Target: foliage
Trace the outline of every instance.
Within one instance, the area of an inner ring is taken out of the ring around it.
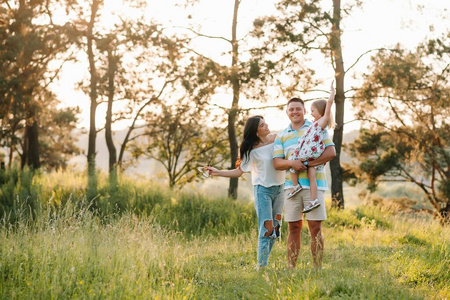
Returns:
[[[0,28],[0,99],[0,145],[9,148],[9,167],[12,167],[14,157],[19,154],[22,167],[26,164],[35,168],[39,167],[41,159],[48,169],[52,168],[63,167],[68,160],[67,156],[77,151],[74,141],[70,139],[66,133],[73,129],[74,122],[66,123],[58,121],[58,115],[69,115],[74,120],[77,109],[69,109],[59,110],[57,107],[60,102],[50,90],[49,86],[57,76],[62,63],[68,59],[68,49],[70,45],[67,33],[68,29],[66,25],[59,25],[52,20],[52,14],[56,8],[54,1],[41,2],[37,1],[5,1],[0,6],[0,13],[1,17]],[[53,148],[53,153],[49,153],[48,148]],[[62,134],[58,128],[64,130],[66,134]],[[59,146],[58,142],[63,143],[64,147]]]
[[[57,171],[50,174],[43,174],[27,170],[10,169],[0,171],[0,218],[5,226],[11,225],[16,226],[21,222],[28,224],[33,224],[38,216],[50,214],[58,218],[64,217],[68,210],[82,210],[87,209],[95,216],[99,217],[105,222],[113,218],[132,212],[138,216],[145,216],[150,217],[164,228],[176,231],[181,231],[188,236],[228,234],[250,231],[256,220],[256,216],[251,204],[236,202],[231,203],[225,199],[220,199],[213,201],[201,195],[168,192],[155,184],[124,177],[119,177],[119,185],[113,189],[105,174],[99,174],[99,195],[93,199],[86,199],[86,174]]]
[[[336,153],[336,157],[330,161],[330,168],[332,175],[332,182],[331,186],[333,202],[333,206],[344,208],[343,183],[343,171],[340,161],[340,157],[343,135],[346,89],[344,85],[346,72],[355,65],[354,64],[348,69],[344,70],[343,43],[342,39],[343,31],[342,21],[344,15],[349,14],[354,7],[361,6],[361,1],[348,1],[344,4],[339,1],[329,1],[317,0],[307,1],[281,0],[276,3],[276,14],[255,20],[253,35],[261,40],[262,51],[254,53],[254,57],[261,57],[260,61],[267,65],[273,66],[271,72],[282,74],[280,77],[276,76],[279,86],[283,86],[283,92],[294,96],[299,93],[309,93],[318,91],[315,86],[321,83],[314,75],[317,62],[314,67],[309,66],[309,62],[306,54],[313,53],[320,53],[325,60],[329,58],[331,62],[330,74],[332,68],[336,91],[335,99],[335,121],[337,125],[334,129],[333,140]]]
[[[226,51],[216,54],[227,58],[230,63],[225,65],[218,60],[202,53],[202,49],[194,52],[201,57],[205,57],[214,67],[215,75],[207,79],[213,87],[217,87],[218,90],[226,91],[229,96],[228,105],[223,105],[222,103],[215,105],[223,110],[224,114],[227,118],[226,122],[229,147],[229,168],[234,168],[238,158],[239,138],[239,133],[245,118],[250,110],[263,108],[268,99],[274,98],[274,90],[279,92],[279,82],[273,82],[274,66],[273,61],[265,61],[263,57],[267,53],[267,49],[258,44],[258,39],[251,36],[250,33],[245,33],[240,37],[239,23],[242,0],[233,0],[228,8],[232,9],[232,14],[230,20],[230,36],[221,36],[214,33],[208,34],[200,32],[196,28],[199,24],[195,22],[189,25],[189,30],[194,38],[191,39],[194,41],[200,38],[225,42],[225,47]],[[236,200],[237,196],[239,178],[230,178],[229,181],[228,195]],[[193,6],[194,8],[202,1],[194,0],[184,0],[185,7]],[[249,108],[244,108],[241,103],[244,98],[254,106]]]
[[[116,97],[127,100],[126,108],[116,114],[116,121],[127,119],[132,121],[120,149],[118,164],[124,169],[133,162],[125,163],[124,154],[126,150],[130,149],[135,158],[139,157],[136,150],[136,145],[142,142],[142,136],[146,135],[155,140],[161,139],[160,133],[163,128],[167,129],[168,123],[179,118],[191,119],[195,124],[192,130],[197,130],[196,126],[213,118],[207,108],[207,104],[215,90],[215,85],[212,83],[217,76],[217,66],[202,58],[193,57],[185,48],[189,39],[182,37],[168,37],[159,25],[144,26],[136,23],[135,27],[127,28],[129,37],[139,54],[131,58],[129,52],[126,56],[126,60],[121,67],[124,71],[118,74],[119,83],[115,86],[119,89]],[[209,138],[208,133],[199,136],[203,131],[195,133],[197,140]],[[176,182],[189,182],[193,178],[176,178]],[[178,112],[168,110],[172,105],[183,106],[177,108]],[[168,115],[172,113],[175,118],[171,121]],[[214,151],[211,146],[207,149],[201,151]],[[137,69],[133,65],[141,66]],[[186,144],[182,150],[186,150]]]
[[[175,185],[181,187],[197,178],[198,174],[197,168],[207,164],[220,166],[227,158],[224,133],[224,129],[210,127],[207,121],[208,119],[207,111],[203,108],[201,103],[197,102],[192,103],[192,99],[188,97],[187,101],[176,102],[170,105],[161,104],[162,111],[147,114],[149,127],[146,130],[147,142],[133,144],[133,154],[137,159],[141,154],[158,161],[163,165],[167,173],[169,181],[169,185],[172,189]]]
[[[444,219],[449,216],[450,206],[449,194],[450,176],[449,167],[450,163],[449,140],[450,123],[448,117],[450,110],[449,100],[450,96],[449,75],[450,69],[447,62],[450,54],[447,35],[441,38],[424,42],[413,53],[397,47],[396,51],[383,51],[372,58],[372,70],[364,76],[364,84],[357,94],[355,105],[359,110],[359,118],[366,121],[366,128],[361,129],[360,137],[349,148],[350,153],[359,160],[361,164],[348,166],[354,177],[359,181],[367,182],[369,189],[373,191],[379,182],[385,180],[400,180],[412,182],[421,188],[440,217]]]
[[[13,223],[21,221],[26,223],[31,220],[36,215],[38,203],[36,201],[38,193],[33,187],[33,177],[34,173],[27,168],[22,171],[16,168],[6,171],[0,169],[0,218],[6,221]]]
[[[45,111],[46,118],[42,118],[39,129],[41,133],[40,140],[40,157],[42,166],[46,171],[62,169],[64,170],[67,168],[69,159],[73,156],[81,153],[81,151],[77,145],[78,138],[75,133],[78,120],[77,116],[80,112],[80,108],[67,107],[69,108],[53,109]]]
[[[318,83],[314,78],[315,71],[308,67],[308,60],[304,54],[311,49],[319,49],[320,47],[329,48],[326,44],[326,38],[322,39],[316,37],[315,29],[326,25],[326,21],[329,20],[329,15],[321,14],[318,18],[316,16],[321,10],[319,1],[313,1],[309,3],[302,1],[281,1],[276,5],[277,11],[275,15],[263,17],[254,21],[254,27],[252,36],[258,39],[259,48],[255,48],[252,52],[254,59],[262,73],[270,74],[276,86],[281,87],[283,94],[292,95],[300,91],[304,92],[313,88]],[[280,77],[278,74],[284,74]],[[304,22],[307,17],[308,21]],[[328,19],[324,19],[327,15]]]

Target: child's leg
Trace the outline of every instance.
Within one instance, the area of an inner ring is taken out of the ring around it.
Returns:
[[[317,200],[317,185],[315,173],[316,173],[316,169],[313,167],[308,167],[308,178],[310,182],[310,201],[304,206],[303,213],[306,213],[320,206],[320,202],[318,201]]]
[[[290,172],[291,179],[293,186],[291,190],[291,193],[294,189],[294,188],[298,183],[298,173],[296,173]]]
[[[308,167],[307,173],[310,184],[310,201],[315,201],[313,200],[317,199],[317,185],[316,178],[315,173],[316,175],[316,169],[313,167]]]
[[[292,170],[290,170],[292,183],[293,184],[288,195],[287,194],[287,199],[289,199],[295,195],[302,190],[302,188],[298,182],[299,175],[298,174],[298,173]]]

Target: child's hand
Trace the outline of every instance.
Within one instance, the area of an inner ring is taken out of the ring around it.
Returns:
[[[330,90],[330,94],[329,101],[332,100],[330,101],[334,101],[335,96],[336,92],[334,86],[334,79],[331,84]]]

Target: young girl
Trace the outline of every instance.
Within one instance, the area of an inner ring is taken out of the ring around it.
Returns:
[[[323,100],[318,100],[313,102],[311,108],[311,113],[314,118],[314,123],[309,127],[304,136],[299,139],[297,147],[288,159],[293,160],[304,160],[304,163],[307,168],[307,172],[310,185],[311,202],[304,208],[303,213],[307,213],[321,205],[317,199],[317,184],[315,176],[316,170],[323,169],[323,164],[315,167],[308,167],[308,160],[309,161],[316,159],[322,154],[325,148],[323,141],[324,131],[327,126],[334,127],[334,124],[331,112],[331,107],[333,103],[335,95],[334,82],[331,85],[329,101]],[[302,188],[298,182],[298,174],[295,170],[290,168],[291,178],[294,185],[288,196],[289,199],[302,190]]]
[[[262,116],[255,116],[249,118],[246,123],[244,130],[243,140],[240,149],[240,164],[236,169],[230,170],[219,170],[213,167],[207,166],[203,168],[209,175],[225,177],[239,177],[245,172],[251,172],[252,181],[254,188],[255,205],[258,223],[258,248],[257,252],[258,268],[267,266],[270,253],[276,239],[280,237],[281,220],[284,201],[284,192],[285,171],[280,171],[275,169],[273,163],[273,143],[275,139],[275,135],[271,134],[267,124]]]

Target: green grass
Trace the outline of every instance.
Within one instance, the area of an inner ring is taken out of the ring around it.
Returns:
[[[255,270],[257,234],[253,204],[225,199],[212,199],[200,194],[177,194],[147,183],[123,178],[116,194],[110,194],[106,185],[101,185],[96,209],[92,202],[83,198],[82,177],[65,183],[63,174],[55,175],[35,175],[31,189],[40,196],[35,199],[29,196],[28,201],[38,208],[32,214],[22,205],[16,204],[10,215],[14,215],[14,221],[4,215],[0,227],[0,298],[6,299],[257,299],[450,299],[450,227],[441,227],[437,221],[406,215],[394,215],[390,211],[368,206],[361,206],[351,210],[338,211],[328,208],[329,218],[323,225],[326,245],[323,269],[317,271],[312,265],[307,227],[302,230],[302,246],[298,267],[294,269],[288,268],[285,255],[286,224],[283,225],[282,240],[275,245],[267,269]],[[108,200],[115,201],[117,210],[107,205]]]

